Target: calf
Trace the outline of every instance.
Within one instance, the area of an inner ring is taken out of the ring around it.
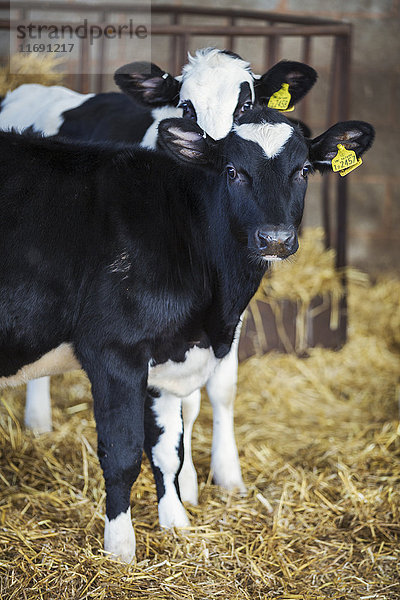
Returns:
[[[48,136],[57,134],[87,141],[105,140],[139,142],[145,147],[155,148],[158,124],[162,118],[183,116],[194,120],[216,140],[226,136],[234,121],[255,103],[266,104],[273,93],[280,89],[282,83],[288,83],[293,105],[297,103],[315,83],[317,75],[314,69],[302,63],[291,61],[282,61],[260,77],[255,77],[250,69],[250,64],[234,53],[213,48],[206,48],[196,52],[194,57],[189,56],[189,63],[183,67],[182,76],[175,78],[152,63],[138,62],[126,65],[117,70],[114,77],[116,83],[123,93],[80,94],[61,86],[48,87],[38,84],[26,84],[7,94],[1,105],[0,120],[0,129],[14,128],[23,129],[29,127]]]
[[[49,135],[57,133],[84,140],[137,141],[148,147],[155,147],[158,122],[165,116],[183,116],[195,121],[215,139],[225,136],[239,117],[256,103],[266,104],[273,93],[280,89],[282,83],[288,83],[292,106],[296,104],[314,84],[317,76],[315,70],[305,64],[283,60],[257,79],[252,73],[249,64],[236,54],[208,47],[197,52],[184,67],[181,78],[174,78],[152,63],[133,63],[122,67],[115,73],[115,81],[124,93],[112,93],[83,95],[57,86],[50,88],[33,84],[22,86],[8,95],[0,115],[0,126],[30,126]],[[214,420],[211,467],[214,482],[226,488],[245,491],[234,437],[233,420],[233,404],[236,391],[238,333],[230,357],[213,373],[206,385],[213,408]],[[185,441],[184,446],[185,458],[180,477],[182,499],[197,504],[197,478],[191,456],[191,432],[200,407],[200,392],[196,391],[183,401]],[[28,426],[39,431],[51,430],[51,408],[48,378],[41,378],[28,383],[25,421]]]
[[[159,142],[166,155],[133,147],[69,144],[59,140],[35,139],[13,133],[0,133],[0,202],[2,218],[0,225],[0,384],[7,385],[82,365],[91,381],[98,438],[98,455],[104,474],[106,493],[105,550],[128,563],[135,554],[135,537],[130,516],[130,489],[139,474],[143,447],[150,458],[156,481],[161,526],[187,526],[188,520],[179,496],[178,476],[182,458],[182,428],[180,398],[189,396],[207,382],[217,366],[228,360],[242,312],[254,294],[270,262],[291,256],[298,248],[297,229],[301,220],[308,173],[314,169],[326,170],[339,142],[361,155],[372,143],[373,127],[362,122],[339,123],[311,142],[279,112],[267,109],[248,112],[225,138],[215,142],[188,119],[169,119],[159,125]]]

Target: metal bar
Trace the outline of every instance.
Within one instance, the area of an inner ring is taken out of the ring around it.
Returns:
[[[235,39],[233,35],[229,35],[228,37],[227,35],[227,42],[226,49],[230,51],[234,51],[234,39]],[[236,21],[235,17],[230,17],[228,21],[230,27],[236,27]]]
[[[100,40],[99,59],[98,57],[99,63],[98,73],[95,79],[95,89],[96,93],[100,93],[103,90],[104,84],[105,56],[105,40],[104,36],[101,36]],[[106,20],[106,15],[105,11],[101,11],[101,18],[104,24]]]
[[[177,72],[178,64],[177,66],[178,43],[178,38],[175,36],[171,36],[170,54],[169,67],[169,73],[173,74]],[[172,25],[179,25],[179,15],[176,13],[172,13]]]
[[[157,25],[153,26],[149,29],[149,33],[157,35],[162,34],[172,35],[181,33],[183,29],[187,33],[194,35],[213,35],[224,36],[231,35],[247,37],[250,36],[260,37],[271,36],[281,37],[288,36],[322,36],[343,35],[347,33],[348,29],[347,24],[343,25],[328,25],[323,27],[312,25],[307,25],[298,27],[250,26],[197,25],[174,26],[172,25]]]
[[[89,56],[89,43],[87,39],[84,38],[80,40],[80,63],[81,67],[80,80],[80,93],[89,93],[90,89],[90,79]]]
[[[302,60],[305,64],[310,64],[311,60],[311,43],[312,39],[310,37],[306,37],[303,39]],[[309,97],[307,94],[300,104],[299,110],[300,118],[307,123],[307,119],[309,110]]]
[[[337,248],[336,265],[337,269],[342,269],[347,263],[347,212],[348,196],[347,181],[345,177],[339,177],[337,183],[337,238],[336,242]],[[338,104],[338,116],[339,120],[347,120],[349,116],[350,100],[350,72],[351,50],[351,38],[349,36],[340,38],[340,83],[341,87],[340,101]]]
[[[342,92],[341,87],[342,79],[340,71],[341,66],[340,61],[340,55],[341,51],[340,44],[340,38],[338,35],[334,41],[334,52],[332,66],[330,86],[330,91],[328,105],[328,118],[327,127],[331,126],[338,118],[340,101]]]
[[[228,26],[214,25],[210,26],[204,25],[155,25],[148,29],[148,33],[154,35],[177,35],[181,34],[200,35],[213,35],[226,37],[228,35],[247,37],[257,37],[273,36],[280,37],[293,36],[297,37],[302,36],[321,36],[346,35],[348,30],[347,24],[343,25],[334,25],[322,27],[313,25],[297,27],[281,27],[267,26],[263,27],[255,26]],[[15,29],[22,22],[0,20],[0,28]],[[59,28],[66,23],[45,22],[40,21],[40,25],[44,27],[54,26]],[[102,23],[91,23],[91,25],[100,27]],[[123,30],[120,35],[128,35],[127,31]]]
[[[273,36],[269,36],[268,39],[268,51],[267,64],[268,68],[271,68],[277,61],[279,43],[279,39],[277,37]],[[274,25],[269,25],[270,28],[274,28],[275,31],[275,29]]]
[[[283,15],[271,12],[254,10],[212,8],[171,5],[153,5],[151,9],[153,13],[164,14],[175,14],[227,16],[236,18],[255,19],[263,19],[271,22],[300,24],[305,25],[327,25],[342,24],[342,22],[334,19],[326,19],[312,16],[290,15]],[[29,9],[53,9],[75,12],[94,12],[99,9],[96,5],[76,2],[72,4],[65,2],[55,4],[49,1],[31,1],[29,3]],[[148,4],[138,5],[112,3],[106,12],[119,12],[124,13],[143,12],[148,10]],[[17,7],[26,7],[26,1],[13,0],[13,6]],[[8,8],[8,2],[0,2],[0,9],[4,9]]]
[[[325,248],[327,249],[332,247],[331,219],[330,216],[330,183],[331,176],[328,174],[323,177],[322,183],[322,190],[321,194],[322,208],[322,221],[324,232],[324,240]]]
[[[189,34],[185,34],[181,36],[181,50],[179,60],[179,64],[177,69],[175,73],[176,75],[180,73],[184,64],[187,62],[188,51],[189,47],[189,39],[190,35]]]
[[[171,73],[174,76],[178,75],[181,71],[182,67],[185,62],[185,49],[184,51],[185,45],[185,37],[183,33],[176,36],[176,50],[174,58],[174,67]]]
[[[339,52],[338,39],[335,37],[331,65],[328,104],[326,126],[326,130],[333,124],[337,116],[337,100],[339,84],[339,59],[338,61]],[[333,182],[333,178],[331,174],[327,174],[323,179],[322,184],[322,218],[325,237],[325,248],[331,248],[334,243],[332,237],[331,208],[331,187]]]

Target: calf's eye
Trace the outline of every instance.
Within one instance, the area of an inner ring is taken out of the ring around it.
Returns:
[[[301,173],[303,178],[307,179],[308,176],[311,171],[311,167],[306,165],[303,168]]]
[[[245,112],[252,109],[253,107],[253,103],[250,101],[248,101],[244,103],[241,109],[241,112]]]
[[[233,180],[236,179],[237,175],[237,172],[235,168],[231,165],[227,166],[227,172],[229,179]]]
[[[190,101],[184,101],[179,104],[180,109],[181,107],[183,111],[183,117],[190,118],[194,120],[196,119],[196,113],[192,104]]]

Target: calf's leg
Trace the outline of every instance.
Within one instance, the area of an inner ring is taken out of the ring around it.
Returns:
[[[182,410],[184,433],[184,456],[182,468],[179,474],[179,487],[182,501],[190,503],[193,505],[198,505],[198,484],[196,471],[192,460],[191,441],[193,426],[196,419],[199,413],[201,398],[200,390],[197,390],[186,397],[182,398]]]
[[[98,454],[104,477],[106,494],[106,512],[104,538],[104,550],[113,557],[128,563],[134,558],[136,543],[130,512],[130,497],[131,487],[139,475],[144,444],[144,408],[147,380],[147,363],[144,368],[127,369],[125,364],[112,364],[112,373],[106,371],[109,365],[105,361],[101,366],[82,357],[81,362],[91,381],[98,440]]]
[[[52,429],[51,400],[50,395],[50,377],[42,377],[29,381],[27,385],[26,402],[24,420],[26,427],[38,433],[50,432]]]
[[[207,392],[213,408],[213,433],[211,467],[214,483],[230,490],[236,489],[243,493],[247,492],[243,482],[237,449],[234,434],[234,401],[236,392],[238,361],[238,347],[241,323],[236,330],[235,339],[229,353],[219,364],[207,384]]]
[[[182,465],[183,457],[183,428],[181,408],[181,399],[170,394],[151,389],[146,401],[145,422],[145,451],[151,463],[155,479],[158,499],[159,526],[166,528],[177,527],[188,527],[190,523],[180,498],[178,479],[178,475]]]

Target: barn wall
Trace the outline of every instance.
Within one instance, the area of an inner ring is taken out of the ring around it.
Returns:
[[[365,158],[365,165],[349,176],[350,196],[349,219],[349,263],[375,273],[383,270],[398,270],[400,266],[400,173],[398,165],[400,159],[399,140],[400,126],[397,109],[400,99],[400,35],[399,0],[333,0],[322,2],[318,0],[251,0],[205,0],[169,0],[171,4],[200,6],[249,8],[273,11],[285,14],[311,15],[350,21],[354,26],[353,61],[353,73],[351,85],[351,118],[367,120],[375,126],[377,135],[374,146]],[[329,86],[327,77],[330,58],[330,44],[321,39],[314,42],[311,63],[319,72],[319,80],[310,97],[312,110],[309,124],[316,135],[324,129]],[[310,184],[304,223],[313,225],[321,223],[319,200],[320,178],[316,176]],[[237,49],[246,59],[250,60],[256,72],[261,62],[263,48],[257,40],[243,40]],[[298,40],[294,39],[285,42],[282,48],[282,58],[296,58],[300,47]],[[153,59],[162,65],[166,54],[166,42],[153,39]],[[214,44],[223,47],[224,39],[194,39],[194,48]],[[160,0],[153,0],[152,4],[162,4],[167,2]],[[109,4],[109,0],[96,0],[97,3]],[[0,40],[0,51],[4,54],[4,45]],[[109,76],[109,89],[113,89],[112,80]]]

